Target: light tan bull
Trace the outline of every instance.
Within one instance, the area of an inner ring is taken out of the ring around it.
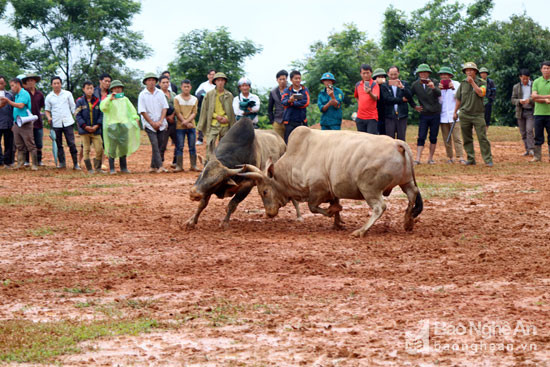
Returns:
[[[244,167],[247,172],[239,175],[255,179],[268,216],[273,217],[278,214],[278,210],[290,200],[307,201],[311,212],[334,217],[334,227],[341,227],[340,212],[342,208],[338,199],[364,199],[373,210],[372,215],[363,227],[354,231],[351,235],[363,237],[366,232],[383,213],[387,207],[382,196],[388,196],[394,186],[400,186],[407,196],[409,201],[405,216],[405,230],[413,230],[414,218],[420,214],[423,208],[423,202],[415,180],[411,150],[405,142],[388,137],[350,131],[321,131],[299,126],[290,136],[286,152],[276,163],[268,162],[264,172],[248,164]],[[318,206],[323,203],[331,203],[327,210]]]

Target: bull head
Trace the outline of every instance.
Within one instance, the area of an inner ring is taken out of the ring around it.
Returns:
[[[202,199],[207,195],[211,195],[216,190],[224,183],[232,187],[232,190],[239,186],[231,177],[237,175],[244,170],[241,168],[231,169],[226,167],[218,160],[214,158],[208,161],[191,190],[190,193],[190,198],[195,201],[198,201]]]
[[[239,173],[239,176],[253,179],[256,183],[260,195],[266,211],[266,215],[271,218],[276,216],[280,207],[285,205],[288,201],[288,199],[285,200],[279,193],[280,192],[278,184],[274,178],[274,165],[270,157],[266,165],[265,173],[256,167],[251,165],[243,165],[243,173]]]

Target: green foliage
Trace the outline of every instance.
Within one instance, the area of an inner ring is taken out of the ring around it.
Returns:
[[[4,75],[8,80],[13,77],[21,73],[21,68],[26,63],[22,56],[25,50],[25,45],[16,38],[8,35],[0,35],[0,58],[3,62],[0,62],[0,75]],[[0,4],[0,11],[1,9],[1,2]]]
[[[238,41],[231,38],[231,34],[226,27],[220,27],[215,31],[211,31],[207,29],[197,29],[182,35],[177,42],[177,51],[178,57],[169,64],[169,69],[174,80],[179,81],[186,78],[191,81],[193,88],[197,88],[200,84],[205,81],[209,69],[214,69],[225,73],[229,80],[227,89],[233,92],[237,92],[237,85],[238,79],[244,75],[243,65],[246,58],[251,57],[262,51],[262,47],[249,40]]]
[[[383,28],[382,32],[381,45],[382,49],[392,51],[401,48],[404,43],[405,43],[411,32],[410,28],[403,11],[394,8],[391,4],[386,10],[384,14]]]
[[[519,82],[519,69],[524,68],[530,70],[533,79],[540,75],[540,63],[550,58],[550,30],[542,27],[531,18],[525,14],[511,16],[507,22],[500,22],[495,25],[495,33],[499,35],[498,42],[498,47],[494,47],[490,55],[490,68],[492,72],[490,76],[495,82],[497,86],[497,97],[494,108],[494,112],[505,123],[515,123],[515,107],[510,103],[513,85]]]
[[[27,68],[40,72],[43,78],[48,79],[60,70],[66,80],[66,89],[74,93],[85,79],[97,80],[99,74],[123,69],[127,59],[139,60],[148,55],[151,51],[142,41],[142,35],[130,29],[133,16],[141,10],[140,2],[129,0],[49,0],[45,1],[23,0],[9,0],[15,10],[10,20],[12,25],[21,37],[21,42],[26,45]]]

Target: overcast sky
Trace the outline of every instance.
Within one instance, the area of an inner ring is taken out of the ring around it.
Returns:
[[[398,1],[374,1],[370,0],[354,1],[315,0],[283,1],[216,0],[198,1],[165,0],[142,0],[142,12],[135,17],[133,29],[143,32],[145,41],[153,50],[153,56],[139,62],[130,62],[129,66],[145,71],[161,72],[176,56],[176,41],[183,34],[195,29],[206,28],[212,30],[225,25],[231,33],[233,38],[238,40],[249,39],[263,47],[263,51],[252,58],[246,60],[244,68],[254,87],[271,87],[275,85],[275,75],[278,70],[289,67],[290,63],[294,60],[303,58],[308,52],[310,45],[318,40],[325,40],[333,32],[342,30],[344,23],[354,23],[371,38],[378,40],[385,10],[391,4],[408,13],[423,6],[427,2],[418,0]],[[492,14],[495,20],[506,20],[513,14],[520,14],[525,12],[543,26],[550,27],[549,9],[547,0],[518,1],[514,0],[496,0]],[[462,1],[467,4],[473,1]]]

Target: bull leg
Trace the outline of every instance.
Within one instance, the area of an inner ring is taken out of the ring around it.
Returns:
[[[293,199],[292,198],[292,202],[295,208],[297,217],[297,221],[302,222],[304,221],[303,217],[302,217],[300,212],[299,205],[298,201],[297,201]]]
[[[228,228],[229,224],[230,217],[236,209],[240,202],[246,198],[250,192],[253,186],[251,185],[243,185],[239,191],[235,195],[231,200],[228,205],[226,215],[222,222],[220,224],[220,228]]]
[[[406,231],[412,231],[414,224],[414,219],[412,213],[418,191],[418,189],[412,181],[408,183],[400,186],[403,191],[407,196],[408,200],[408,205],[405,213],[404,222],[404,227]]]
[[[334,216],[334,229],[340,229],[342,228],[341,224],[345,222],[341,221],[340,212],[343,208],[339,203],[339,199],[337,198],[329,201],[330,205],[327,209],[320,208],[319,206],[321,203],[315,200],[308,202],[309,209],[313,213],[318,213],[330,217]]]
[[[211,196],[206,196],[202,199],[201,199],[198,207],[196,211],[192,217],[185,223],[187,229],[192,229],[197,224],[198,220],[199,217],[202,211],[207,207],[210,197]]]
[[[367,222],[364,226],[357,230],[352,233],[352,236],[359,237],[364,237],[365,233],[384,212],[386,209],[386,205],[380,192],[375,194],[361,191],[366,200],[368,204],[373,210],[372,214]]]

